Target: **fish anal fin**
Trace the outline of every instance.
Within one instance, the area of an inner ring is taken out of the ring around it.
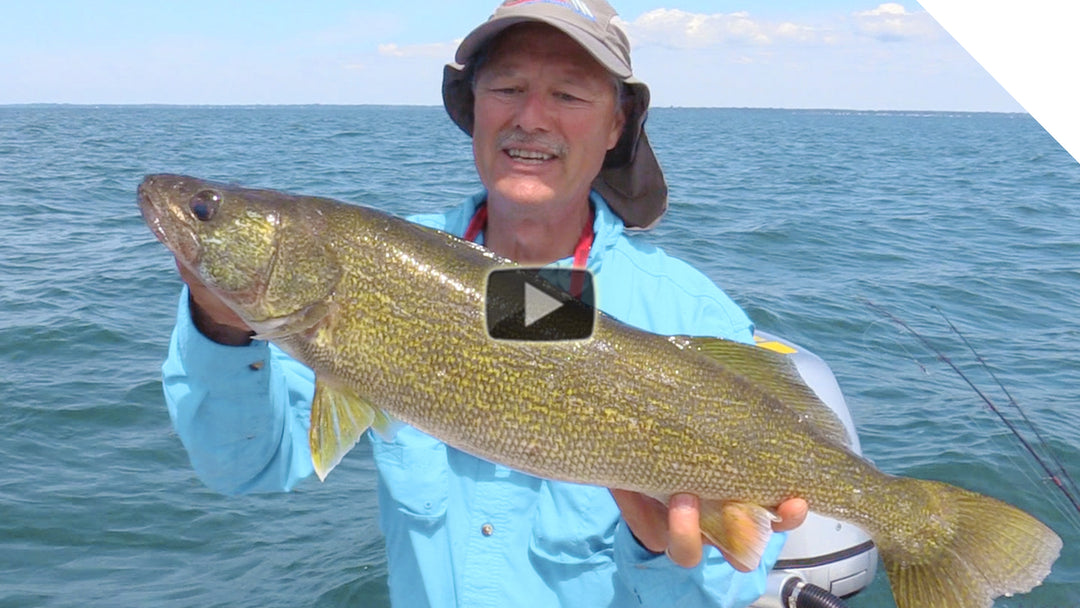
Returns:
[[[708,337],[689,337],[684,339],[688,345],[728,370],[745,378],[776,399],[807,422],[823,436],[844,446],[851,446],[851,440],[843,423],[834,411],[828,407],[804,381],[790,355],[795,350],[781,351],[766,347],[749,345],[734,341]]]
[[[772,533],[772,523],[778,520],[777,516],[767,509],[757,504],[731,501],[715,501],[703,500],[700,509],[700,526],[703,536],[710,542],[723,550],[729,562],[737,569],[744,571],[750,571],[757,568]]]
[[[317,379],[311,411],[311,422],[309,432],[309,441],[314,469],[320,480],[324,480],[330,472],[355,445],[363,433],[372,425],[385,437],[394,431],[396,423],[385,413],[373,407],[351,389]]]

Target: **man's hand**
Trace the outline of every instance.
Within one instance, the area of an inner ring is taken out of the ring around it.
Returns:
[[[671,496],[668,506],[650,497],[630,491],[611,489],[612,494],[622,513],[623,518],[634,535],[645,548],[656,553],[666,553],[673,562],[684,567],[694,567],[701,561],[703,548],[703,539],[699,525],[700,505],[698,497],[692,494],[676,494]],[[808,514],[808,506],[805,500],[795,497],[782,503],[775,509],[780,521],[773,523],[773,530],[777,532],[790,531],[802,524]],[[725,552],[725,558],[734,563]]]
[[[226,345],[247,345],[251,340],[252,330],[239,316],[201,282],[195,274],[177,261],[177,267],[182,280],[189,286],[192,321],[204,336],[216,342]]]

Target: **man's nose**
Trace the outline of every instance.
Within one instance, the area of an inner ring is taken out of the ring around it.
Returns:
[[[530,90],[523,97],[517,113],[516,125],[526,132],[549,131],[552,123],[550,97],[541,91]]]

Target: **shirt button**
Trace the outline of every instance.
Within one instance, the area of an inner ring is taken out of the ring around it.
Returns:
[[[486,523],[481,526],[481,533],[485,536],[490,536],[493,534],[494,530],[493,526],[489,523]]]

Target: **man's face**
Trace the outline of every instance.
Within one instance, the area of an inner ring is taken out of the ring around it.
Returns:
[[[586,200],[593,180],[601,169],[606,152],[617,144],[624,122],[623,112],[618,109],[613,77],[570,37],[541,23],[514,27],[495,44],[486,63],[476,76],[473,141],[474,156],[479,175],[492,200],[502,199],[522,205],[570,204]]]

